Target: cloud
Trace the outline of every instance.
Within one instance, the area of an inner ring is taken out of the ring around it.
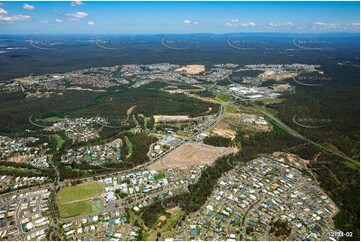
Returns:
[[[5,15],[9,13],[5,10],[6,9],[1,8],[0,9],[0,15]]]
[[[239,23],[239,26],[244,27],[250,27],[255,26],[257,25],[253,22],[250,22],[246,23]]]
[[[268,25],[272,27],[277,27],[290,26],[294,26],[296,25],[292,22],[282,22],[280,23],[269,23]]]
[[[324,30],[325,31],[352,31],[359,30],[360,26],[360,23],[352,22],[354,23],[333,23],[321,22],[317,21],[319,22],[314,22],[312,26],[312,29],[316,31]]]
[[[71,18],[69,19],[71,20],[79,20],[85,18],[89,16],[87,13],[83,12],[77,12],[75,13],[69,13],[64,16]]]
[[[23,15],[22,14],[18,15],[5,15],[7,16],[0,15],[0,22],[12,22],[21,21],[30,20],[32,19],[31,16],[27,15]]]
[[[45,24],[47,24],[50,23],[46,20],[40,20],[39,22]]]
[[[90,21],[89,20],[88,25],[94,25],[96,24],[92,21]]]
[[[31,20],[31,16],[27,15],[21,15],[23,14],[17,15],[8,15],[8,13],[5,9],[1,8],[0,9],[0,22],[13,22],[20,21]]]
[[[326,26],[327,24],[323,22],[314,22],[313,24],[317,26]]]
[[[226,25],[230,27],[252,27],[257,26],[257,24],[253,22],[241,22],[237,19],[231,19],[230,22],[227,22]]]
[[[85,4],[80,1],[73,1],[72,3],[71,1],[71,6],[75,7],[76,6],[84,5]]]
[[[313,29],[326,30],[342,30],[346,29],[346,25],[344,25],[336,23],[332,23],[318,22],[314,22],[312,27]]]
[[[204,22],[204,20],[198,21],[194,21],[186,19],[186,20],[183,21],[184,25],[185,24],[191,25],[189,24],[197,25]]]
[[[59,23],[65,22],[61,19],[56,19],[55,21]]]
[[[28,10],[33,10],[36,8],[33,6],[28,4],[24,4],[22,8]]]

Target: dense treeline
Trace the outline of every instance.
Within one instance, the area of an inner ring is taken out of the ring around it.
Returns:
[[[169,217],[170,214],[166,212],[163,204],[165,203],[161,201],[157,201],[152,204],[146,207],[143,212],[142,211],[141,217],[147,227],[153,227],[157,222],[160,216],[163,215],[167,217]]]
[[[276,220],[278,221],[273,221],[270,226],[270,233],[272,233],[277,237],[281,237],[279,236],[285,237],[289,236],[291,233],[291,228],[288,223],[287,221],[284,221],[280,219]]]
[[[201,97],[206,97],[213,98],[215,97],[215,93],[208,90],[204,90],[206,91],[193,91],[189,93],[194,94],[195,94]]]
[[[335,146],[341,151],[356,160],[359,160],[360,130],[360,108],[359,75],[359,67],[345,66],[335,65],[337,66],[324,66],[327,76],[330,80],[324,81],[320,81],[323,85],[316,88],[311,88],[304,86],[298,85],[296,93],[288,96],[286,100],[278,104],[269,105],[268,107],[277,110],[277,116],[284,121],[290,126],[311,139],[323,143],[329,143]],[[301,127],[294,123],[292,118],[297,115],[296,119],[302,124],[313,126],[319,126],[319,128],[310,129]]]
[[[73,114],[77,116],[88,116],[95,113],[101,116],[109,117],[113,117],[116,115],[120,116],[121,115],[125,116],[128,109],[132,106],[136,106],[132,114],[142,114],[146,116],[150,116],[158,114],[163,115],[188,115],[192,117],[199,116],[207,112],[211,106],[211,114],[218,112],[219,106],[218,104],[210,103],[197,99],[189,97],[184,94],[179,93],[175,94],[171,94],[166,92],[150,89],[140,88],[138,89],[130,89],[109,93],[106,96],[99,99],[99,103],[95,106],[83,109]]]
[[[205,203],[207,199],[211,194],[220,177],[226,172],[232,169],[233,167],[227,164],[227,159],[231,157],[228,156],[217,159],[214,165],[210,167],[208,167],[203,171],[201,176],[198,182],[189,186],[189,192],[180,198],[180,205],[184,211],[188,213],[193,212],[199,210],[201,206]]]
[[[41,128],[36,127],[29,122],[29,117],[33,114],[33,119],[51,117],[62,117],[66,116],[73,117],[101,117],[125,119],[127,115],[127,110],[132,106],[137,106],[132,113],[139,114],[143,114],[149,117],[156,114],[165,115],[189,115],[193,117],[208,114],[213,114],[218,112],[219,108],[219,104],[210,103],[181,94],[172,94],[152,88],[144,88],[130,89],[126,87],[121,87],[116,90],[110,90],[105,93],[70,91],[63,91],[63,95],[52,94],[49,98],[25,99],[24,93],[2,93],[0,96],[0,134],[3,133],[21,132],[26,129],[36,130]],[[210,107],[212,111],[208,112]]]
[[[221,136],[215,135],[213,136],[209,136],[204,139],[203,142],[206,144],[218,147],[227,147],[231,146],[232,142],[232,139]]]
[[[153,136],[149,136],[145,134],[139,134],[135,135],[128,136],[130,141],[133,145],[133,151],[131,155],[127,161],[131,163],[135,166],[145,163],[149,161],[149,157],[147,155],[149,148],[151,144],[157,141],[157,138]]]
[[[62,95],[52,95],[48,98],[30,99],[25,99],[25,94],[21,93],[1,93],[0,98],[0,133],[21,132],[26,129],[36,130],[41,128],[36,127],[29,122],[29,118],[32,114],[34,118],[42,118],[47,116],[51,112],[52,115],[60,117],[66,115],[75,110],[83,108],[87,106],[92,105],[92,101],[98,94],[90,92],[64,91]]]

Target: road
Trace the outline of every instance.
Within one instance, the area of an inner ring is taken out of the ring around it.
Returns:
[[[261,202],[263,202],[264,198],[265,197],[262,197],[259,199],[248,208],[244,216],[243,215],[241,226],[241,230],[240,241],[244,241],[245,240],[245,236],[246,230],[245,221],[248,216],[248,214],[253,208],[255,206]]]

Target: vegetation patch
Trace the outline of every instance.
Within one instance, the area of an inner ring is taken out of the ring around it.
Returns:
[[[229,102],[233,100],[231,97],[223,94],[217,93],[216,95],[216,99],[217,99],[223,102]]]
[[[209,136],[204,139],[203,142],[206,144],[218,147],[230,147],[232,143],[232,139],[216,135],[214,136]]]

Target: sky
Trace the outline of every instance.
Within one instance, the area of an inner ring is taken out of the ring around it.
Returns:
[[[102,2],[70,1],[56,2],[32,1],[28,2],[6,1],[0,1],[0,34],[159,34],[216,33],[260,32],[291,33],[352,32],[359,33],[360,25],[360,2]]]

